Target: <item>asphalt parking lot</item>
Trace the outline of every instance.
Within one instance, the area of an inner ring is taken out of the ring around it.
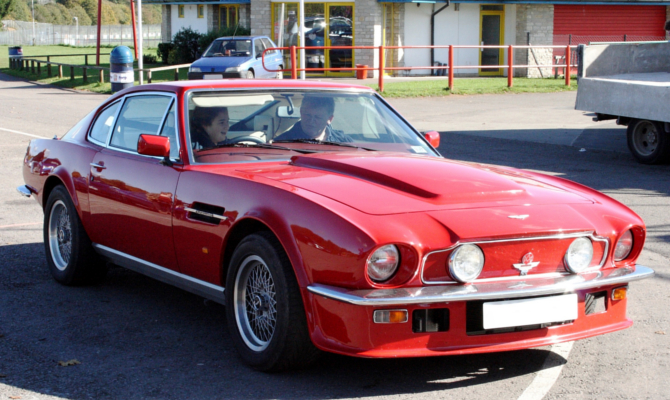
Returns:
[[[327,355],[308,370],[279,374],[264,374],[249,369],[238,359],[227,332],[224,307],[121,268],[114,268],[103,285],[70,289],[54,283],[46,267],[42,239],[42,212],[34,200],[21,198],[14,189],[22,183],[21,164],[30,135],[42,137],[60,136],[107,96],[36,85],[0,74],[0,202],[3,211],[0,215],[0,399],[173,399],[321,398],[430,399],[656,399],[670,399],[670,362],[670,166],[640,166],[627,151],[623,129],[610,122],[593,123],[588,116],[573,109],[575,93],[462,96],[433,99],[394,99],[390,102],[418,129],[441,131],[440,151],[445,157],[467,161],[506,165],[560,176],[598,189],[632,208],[647,222],[648,238],[639,263],[656,269],[656,277],[631,284],[627,315],[636,323],[627,330],[559,346],[483,355],[386,360],[369,360]]]

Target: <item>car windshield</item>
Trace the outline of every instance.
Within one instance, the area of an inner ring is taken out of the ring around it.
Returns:
[[[345,151],[389,151],[431,156],[439,156],[414,129],[401,118],[375,93],[367,92],[278,90],[258,92],[232,92],[192,91],[188,97],[188,136],[192,162],[209,164],[288,158],[300,152]]]
[[[231,57],[250,56],[252,49],[251,40],[215,40],[205,54],[205,57]]]

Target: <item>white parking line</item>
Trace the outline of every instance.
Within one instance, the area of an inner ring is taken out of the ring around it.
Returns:
[[[529,386],[517,400],[541,400],[550,390],[560,375],[565,360],[567,360],[574,342],[566,342],[553,345],[550,352],[545,361],[540,372],[539,371]]]
[[[40,136],[27,133],[9,129],[4,128],[0,128],[0,131],[5,131],[9,132],[23,135],[38,138],[42,138],[42,139],[46,138],[44,136]]]

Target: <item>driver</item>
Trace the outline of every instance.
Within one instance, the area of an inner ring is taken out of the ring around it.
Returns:
[[[193,113],[191,127],[191,140],[193,148],[198,150],[216,147],[218,145],[230,143],[226,136],[229,129],[229,115],[227,107],[197,107]]]
[[[320,141],[343,142],[352,142],[353,140],[342,132],[332,128],[331,123],[334,117],[335,102],[332,97],[308,95],[303,98],[302,103],[300,108],[301,120],[288,130],[277,137],[274,141],[289,141],[299,139],[308,139]]]

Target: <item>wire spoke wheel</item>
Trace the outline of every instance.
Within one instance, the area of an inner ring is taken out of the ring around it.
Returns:
[[[66,206],[62,200],[57,200],[51,209],[49,217],[48,235],[52,259],[55,265],[59,270],[64,271],[67,267],[71,257],[72,245],[72,222]]]
[[[242,338],[248,347],[255,351],[262,351],[268,346],[277,326],[277,297],[274,280],[270,271],[264,260],[256,255],[245,258],[239,269],[235,280],[234,291],[234,310],[238,328]]]
[[[635,127],[633,134],[633,146],[638,153],[644,156],[650,156],[655,153],[659,143],[659,133],[655,125],[648,121],[640,121]]]

